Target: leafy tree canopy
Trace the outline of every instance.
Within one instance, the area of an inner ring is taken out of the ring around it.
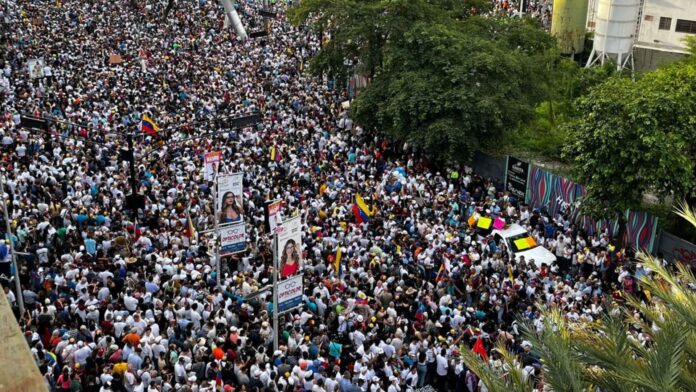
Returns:
[[[462,1],[440,0],[373,0],[361,1],[339,0],[305,0],[290,12],[291,19],[298,23],[306,22],[318,31],[331,35],[309,67],[317,74],[330,76],[343,84],[352,74],[362,74],[371,77],[371,84],[362,91],[351,107],[359,123],[433,153],[438,159],[467,158],[478,148],[490,149],[498,145],[507,131],[533,116],[535,105],[547,97],[550,84],[549,74],[559,67],[553,39],[529,19],[479,17],[489,2],[477,0]]]
[[[636,82],[619,76],[611,77],[605,82],[591,89],[589,93],[577,101],[577,117],[567,124],[568,136],[564,154],[574,163],[576,179],[587,186],[588,193],[583,199],[583,207],[586,213],[599,218],[621,218],[626,210],[640,207],[644,194],[649,192],[663,198],[669,196],[683,197],[692,193],[696,184],[694,177],[694,165],[696,134],[696,62],[682,61],[645,75]]]

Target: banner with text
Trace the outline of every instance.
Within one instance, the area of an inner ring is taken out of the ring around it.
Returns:
[[[511,156],[508,156],[505,180],[505,190],[520,203],[525,203],[529,173],[529,163],[520,160]]]
[[[283,204],[283,200],[275,200],[273,201],[267,201],[265,207],[265,219],[266,229],[268,233],[274,233],[277,227],[282,221],[282,217],[281,212]]]
[[[218,151],[214,152],[204,152],[204,177],[206,181],[213,181],[219,170],[219,167],[222,160],[222,153]]]
[[[220,235],[221,241],[220,256],[224,256],[240,252],[246,250],[246,240],[247,238],[245,230],[245,223],[240,223],[234,224],[220,228]]]
[[[303,297],[303,275],[300,274],[285,280],[278,283],[278,309],[279,313],[291,310],[300,305]]]

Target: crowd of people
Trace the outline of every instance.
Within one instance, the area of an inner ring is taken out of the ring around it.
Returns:
[[[364,130],[348,116],[345,92],[303,72],[306,62],[322,45],[310,29],[293,27],[284,20],[281,3],[265,37],[241,41],[225,24],[221,5],[211,0],[148,1],[68,0],[44,1],[5,1],[0,67],[2,167],[12,231],[0,248],[0,267],[6,296],[16,310],[18,303],[11,272],[10,240],[16,253],[26,312],[16,315],[49,391],[228,391],[403,392],[429,388],[471,392],[486,391],[486,386],[464,365],[459,354],[481,340],[493,367],[501,364],[492,347],[499,340],[520,356],[520,365],[539,391],[544,389],[543,368],[530,343],[521,338],[518,323],[526,320],[543,329],[540,305],[560,308],[571,322],[590,322],[613,310],[624,292],[638,292],[637,277],[648,272],[628,262],[632,254],[616,249],[607,233],[589,234],[574,225],[565,212],[551,217],[543,210],[532,210],[465,166],[437,167],[419,154]],[[283,217],[301,217],[303,269],[295,268],[285,275],[303,273],[304,291],[300,308],[281,315],[278,330],[273,330],[271,295],[257,293],[274,280],[272,240],[265,227],[264,203],[283,199]],[[244,172],[244,197],[232,220],[246,222],[247,251],[228,257],[217,257],[211,231],[217,220],[213,197],[214,182],[204,179],[203,154],[209,151],[222,151],[221,172]],[[483,215],[523,225],[536,240],[558,257],[550,266],[512,257],[505,246],[478,232],[469,221]],[[123,151],[129,134],[134,138],[137,192],[145,196],[145,208],[129,210],[129,163]],[[258,2],[240,2],[239,13],[249,30],[263,28]],[[261,113],[261,122],[241,128],[232,127],[230,118]],[[22,128],[22,114],[49,119],[46,129]],[[366,219],[356,219],[352,203],[361,194],[371,209]],[[161,128],[155,135],[138,131],[144,113]]]
[[[549,29],[551,24],[552,16],[553,0],[492,0],[492,13],[496,15],[517,16],[530,16],[539,20],[542,25],[545,29]]]

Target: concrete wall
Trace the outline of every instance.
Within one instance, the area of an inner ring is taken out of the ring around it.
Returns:
[[[682,239],[664,231],[662,231],[659,242],[658,251],[663,254],[667,261],[672,262],[679,261],[687,265],[693,265],[696,261],[696,245]]]
[[[488,155],[478,151],[474,156],[471,166],[475,174],[479,175],[485,178],[493,180],[498,190],[503,190],[503,184],[506,168],[506,157],[499,158]]]
[[[638,72],[645,72],[654,70],[660,66],[665,65],[683,58],[686,56],[685,54],[638,47],[634,47],[634,52],[635,70]]]

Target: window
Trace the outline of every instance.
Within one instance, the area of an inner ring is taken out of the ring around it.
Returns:
[[[654,19],[655,18],[651,15],[645,15],[644,20],[646,21],[650,21],[651,23]]]
[[[664,17],[660,17],[659,28],[661,30],[670,30],[671,28],[671,24],[672,18]]]
[[[676,25],[676,32],[685,33],[696,33],[696,21],[678,19]]]

